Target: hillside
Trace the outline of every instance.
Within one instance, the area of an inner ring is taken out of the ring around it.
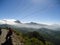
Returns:
[[[26,35],[28,34],[24,34],[18,31],[14,30],[12,36],[13,37],[10,37],[6,42],[6,39],[5,38],[8,32],[8,30],[6,29],[2,29],[2,34],[0,36],[0,45],[3,43],[5,45],[34,45],[32,44],[37,45],[45,45],[41,40],[37,40],[39,39],[34,37],[30,38]],[[46,42],[46,45],[52,45],[54,44],[48,41],[44,41]],[[37,33],[37,35],[38,35],[38,34]]]
[[[11,39],[10,37],[6,42],[6,39],[5,38],[8,32],[8,30],[4,29],[2,29],[2,34],[0,36],[0,45],[3,43],[5,45],[21,45],[22,44],[18,38],[18,36],[13,32]]]

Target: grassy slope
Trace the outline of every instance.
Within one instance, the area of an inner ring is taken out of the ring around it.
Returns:
[[[27,35],[26,37],[26,33],[24,36],[24,34],[20,32],[15,30],[14,32],[16,35],[16,36],[19,40],[19,41],[25,45],[44,45],[42,41],[41,41],[36,38],[32,37],[31,40]],[[46,42],[46,45],[53,45],[53,43],[48,41],[44,41]]]

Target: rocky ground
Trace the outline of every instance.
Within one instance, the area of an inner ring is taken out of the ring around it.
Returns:
[[[8,32],[8,30],[4,29],[2,29],[2,34],[0,36],[0,45],[4,44],[5,45],[23,45],[25,44],[21,43],[17,36],[13,31],[13,33],[10,39],[9,37],[9,40],[6,40],[5,38]]]

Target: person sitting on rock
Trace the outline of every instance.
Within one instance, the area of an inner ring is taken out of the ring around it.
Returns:
[[[2,32],[1,29],[0,27],[0,29],[0,36]]]
[[[6,36],[6,40],[10,37],[11,37],[13,32],[11,28],[9,28],[9,30]]]

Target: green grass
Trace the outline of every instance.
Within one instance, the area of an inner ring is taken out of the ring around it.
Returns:
[[[36,38],[32,37],[33,38],[28,38],[30,37],[26,36],[26,34],[24,34],[16,30],[14,30],[14,34],[15,32],[16,34],[19,38],[23,38],[18,40],[22,41],[24,44],[25,45],[44,45],[42,41],[41,41]],[[49,41],[45,41],[46,43],[46,45],[53,45],[53,43]]]

